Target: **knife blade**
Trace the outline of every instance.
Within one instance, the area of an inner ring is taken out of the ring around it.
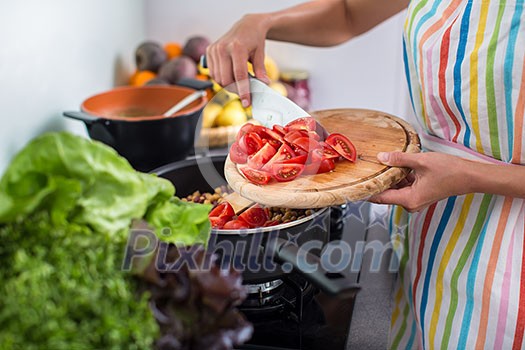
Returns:
[[[264,126],[271,128],[275,124],[283,126],[298,118],[309,116],[309,114],[291,100],[274,90],[263,82],[249,74],[249,81],[252,105],[252,117]],[[203,68],[207,68],[206,56],[202,55],[200,63]]]

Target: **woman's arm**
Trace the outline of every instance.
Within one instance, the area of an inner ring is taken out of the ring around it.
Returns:
[[[370,198],[372,202],[382,204],[397,204],[412,212],[420,210],[437,201],[455,195],[460,195],[470,193],[486,193],[521,198],[525,198],[525,166],[517,165],[496,165],[477,162],[446,154],[433,152],[413,154],[395,152],[378,154],[378,159],[384,164],[392,166],[407,167],[413,170],[409,177],[396,188],[387,190]]]
[[[255,76],[264,81],[268,81],[264,66],[264,46],[266,39],[284,41],[313,46],[331,46],[339,44],[367,31],[376,25],[400,11],[407,6],[409,0],[318,0],[304,3],[284,10],[271,13],[255,14],[246,15],[240,20],[225,34],[217,41],[207,48],[207,62],[210,69],[210,75],[222,86],[227,86],[235,82],[238,91],[245,106],[250,103],[249,86],[247,79],[247,61],[253,64]]]

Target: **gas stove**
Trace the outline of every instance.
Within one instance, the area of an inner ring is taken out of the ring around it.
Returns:
[[[251,293],[243,304],[238,307],[253,325],[254,333],[251,340],[236,349],[288,349],[345,349],[351,318],[354,300],[350,299],[345,300],[326,296],[297,274],[292,274],[277,282],[278,286],[269,291],[257,290],[258,286],[247,286]]]
[[[320,291],[298,274],[292,272],[283,278],[261,284],[247,284],[248,298],[238,307],[252,324],[254,328],[254,333],[250,341],[235,349],[258,350],[301,350],[306,349],[313,350],[322,349],[341,350],[346,348],[355,298],[349,298],[345,299],[329,296]],[[345,212],[348,208],[340,207],[331,212],[330,240],[344,240],[350,244],[364,238],[365,230],[355,226],[350,230],[345,230],[344,220]],[[357,283],[360,274],[356,273],[355,278]]]

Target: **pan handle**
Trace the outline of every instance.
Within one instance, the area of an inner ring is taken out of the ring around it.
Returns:
[[[357,283],[353,282],[351,277],[344,271],[332,273],[323,268],[319,257],[281,238],[277,238],[276,243],[276,247],[274,253],[274,259],[280,263],[289,263],[308,280],[322,291],[328,295],[343,298],[349,298],[355,296],[360,289],[360,287]]]
[[[65,111],[67,112],[63,112],[63,115],[67,117],[85,122],[88,125],[92,124],[97,121],[101,119],[100,118],[86,113],[74,111]]]

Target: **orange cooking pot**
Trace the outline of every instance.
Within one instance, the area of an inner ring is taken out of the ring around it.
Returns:
[[[165,164],[186,158],[194,146],[195,137],[200,131],[200,115],[207,101],[206,97],[201,97],[170,117],[161,116],[178,102],[196,90],[179,86],[157,86],[153,85],[138,87],[119,87],[90,97],[81,104],[81,112],[64,112],[64,116],[83,121],[91,138],[102,142],[114,148],[117,152],[128,160],[135,169],[142,171],[148,171]]]

